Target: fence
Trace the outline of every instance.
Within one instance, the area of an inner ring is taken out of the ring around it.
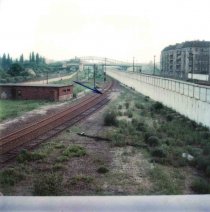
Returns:
[[[156,101],[160,101],[164,104],[174,109],[178,112],[182,114],[199,123],[201,123],[209,127],[210,127],[210,87],[177,80],[166,78],[149,75],[135,73],[133,72],[123,72],[111,70],[107,70],[107,74],[125,84],[136,89],[138,91],[145,95],[149,96]]]

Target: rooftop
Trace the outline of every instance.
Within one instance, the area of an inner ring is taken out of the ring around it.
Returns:
[[[52,87],[56,88],[63,87],[72,86],[72,84],[29,84],[13,83],[9,83],[5,84],[0,84],[1,87],[8,86],[18,87],[16,86],[21,87],[19,86],[23,87]]]
[[[209,48],[210,46],[210,41],[202,41],[197,40],[193,41],[187,41],[180,43],[178,43],[174,45],[170,45],[164,48],[163,51],[164,51],[179,49],[193,47],[198,47],[202,48],[202,47],[204,48],[205,47]]]

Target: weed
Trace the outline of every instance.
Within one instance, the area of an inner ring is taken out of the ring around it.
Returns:
[[[60,143],[59,143],[55,145],[56,150],[57,149],[61,149],[65,148],[65,145]]]
[[[80,157],[86,155],[86,151],[84,147],[79,146],[75,145],[70,145],[65,151],[64,149],[63,156],[72,157]]]
[[[210,192],[210,186],[208,182],[206,180],[202,179],[198,179],[194,181],[191,186],[192,190],[198,194],[209,194]]]
[[[55,163],[57,164],[54,164],[53,168],[52,166],[53,171],[56,171],[64,169],[64,165],[59,163]]]
[[[116,126],[117,124],[117,116],[115,112],[114,111],[110,111],[106,113],[104,117],[104,125],[107,126]]]
[[[151,154],[154,158],[155,157],[165,158],[167,155],[163,148],[159,147],[160,148],[157,148],[153,150],[152,150]]]
[[[120,111],[122,109],[122,105],[119,105],[118,108]]]
[[[164,108],[163,104],[160,102],[156,102],[151,106],[151,110],[157,112]]]
[[[36,153],[31,153],[26,150],[21,150],[21,153],[18,155],[17,160],[20,164],[21,163],[28,161],[34,161],[42,159],[47,156],[44,154],[38,153],[34,152]]]
[[[33,191],[34,195],[45,196],[54,196],[59,194],[61,190],[61,184],[62,180],[61,176],[58,175],[54,173],[48,173],[50,174],[46,174],[38,176],[34,182],[33,187]]]
[[[158,146],[159,144],[159,138],[156,136],[150,136],[146,141],[147,144],[148,142],[149,146]]]
[[[105,174],[105,173],[109,172],[109,169],[103,166],[101,168],[100,166],[97,170],[97,172],[101,174]]]
[[[93,182],[93,178],[91,176],[87,176],[80,175],[73,177],[69,179],[69,184],[71,185],[75,185],[83,183],[88,184]]]
[[[21,173],[19,173],[21,172],[13,168],[8,168],[10,169],[7,169],[1,172],[0,175],[0,184],[5,186],[6,185],[12,186],[16,184],[18,182],[24,179],[26,177]]]
[[[125,106],[127,110],[129,107],[129,102],[125,102]]]
[[[68,161],[69,158],[66,156],[60,156],[55,160],[58,162],[63,162]]]
[[[178,183],[178,182],[173,179],[173,183],[172,180],[173,176],[168,172],[164,171],[164,169],[158,166],[155,167],[155,168],[150,171],[150,176],[152,180],[154,183],[155,187],[154,189],[157,194],[163,194],[167,195],[172,194],[179,194],[180,192],[180,187]]]

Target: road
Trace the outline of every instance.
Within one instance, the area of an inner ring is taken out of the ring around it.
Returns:
[[[76,73],[74,73],[68,76],[59,77],[50,79],[48,79],[48,83],[49,83],[63,79],[61,80],[63,80],[72,78]],[[26,82],[20,83],[26,85],[37,84],[47,84],[47,80],[41,80],[37,81]]]

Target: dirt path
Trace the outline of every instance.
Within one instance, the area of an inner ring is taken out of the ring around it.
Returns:
[[[61,80],[69,79],[73,77],[76,73],[74,73],[68,76],[59,77],[50,79],[48,79],[48,83]],[[47,84],[47,80],[39,80],[37,81],[19,83],[22,84],[28,85],[33,84]]]

